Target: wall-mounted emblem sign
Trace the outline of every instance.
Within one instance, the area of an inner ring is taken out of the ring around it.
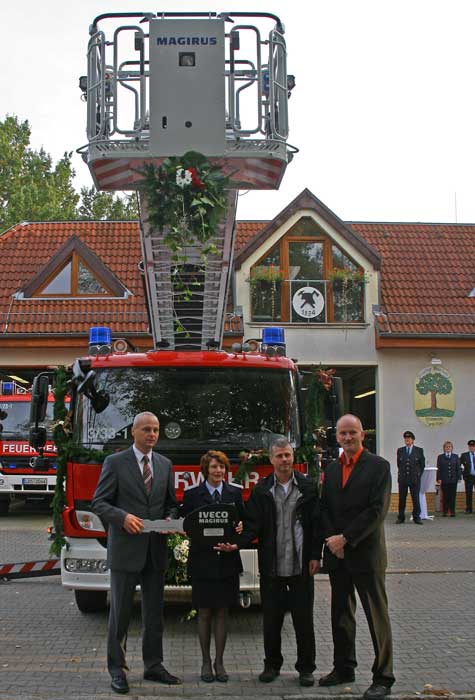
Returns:
[[[308,286],[301,287],[293,294],[292,301],[293,310],[301,317],[307,319],[311,319],[315,318],[321,314],[325,305],[325,301],[324,297],[320,291],[314,287]]]
[[[417,417],[425,426],[436,428],[450,423],[455,415],[455,391],[454,382],[448,371],[438,365],[432,365],[419,372],[414,383],[414,409]]]

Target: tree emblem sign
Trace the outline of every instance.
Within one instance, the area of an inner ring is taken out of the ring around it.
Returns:
[[[321,292],[314,287],[308,286],[302,286],[294,294],[292,298],[292,305],[296,314],[306,319],[315,318],[321,314],[325,305],[325,300]]]
[[[455,398],[454,383],[452,378],[448,371],[439,366],[436,367],[432,366],[424,369],[417,375],[414,386],[414,405],[416,415],[420,421],[428,427],[439,427],[447,424],[451,422],[455,413]]]

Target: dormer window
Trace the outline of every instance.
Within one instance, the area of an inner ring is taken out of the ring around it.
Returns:
[[[334,243],[311,217],[302,217],[274,247],[251,268],[250,277],[252,320],[259,322],[283,322],[316,324],[338,322],[351,323],[364,321],[364,271],[338,246]]]
[[[122,298],[128,296],[129,292],[98,256],[75,235],[72,235],[50,260],[18,294],[18,298],[26,299],[37,298],[49,299],[54,298],[83,298],[106,297]]]
[[[73,253],[70,259],[63,267],[56,271],[52,275],[42,288],[38,289],[33,296],[74,296],[72,297],[112,295],[112,293],[87,266],[77,253]]]

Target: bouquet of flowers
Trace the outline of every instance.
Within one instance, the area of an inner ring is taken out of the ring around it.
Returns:
[[[187,568],[187,564],[189,552],[189,541],[186,536],[178,534],[168,535],[167,546],[168,546],[169,560],[166,575],[166,579],[165,583],[168,585],[187,585],[188,581]]]

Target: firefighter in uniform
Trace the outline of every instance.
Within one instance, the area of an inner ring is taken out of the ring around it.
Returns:
[[[412,514],[414,523],[418,524],[422,524],[420,502],[420,486],[421,476],[425,466],[425,459],[423,449],[414,445],[415,436],[412,431],[407,430],[402,434],[406,445],[397,449],[397,455],[398,481],[399,495],[399,509],[397,521],[398,524],[405,522],[405,513],[407,493],[408,489],[410,490],[413,506]]]

